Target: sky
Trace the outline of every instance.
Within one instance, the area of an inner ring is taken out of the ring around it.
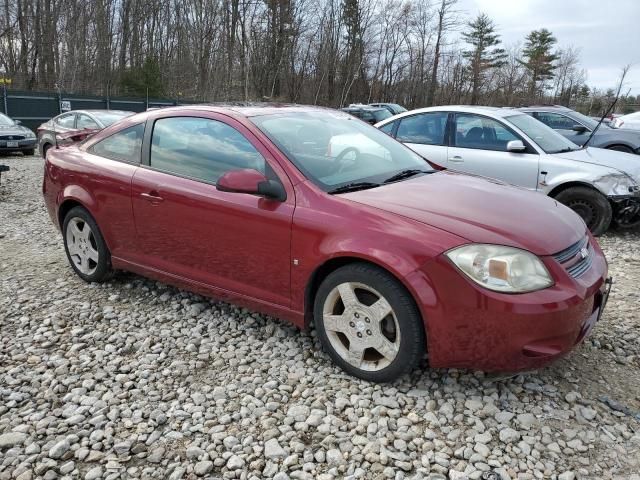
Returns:
[[[524,41],[524,37],[532,30],[546,28],[552,32],[557,39],[559,47],[573,46],[579,48],[582,68],[587,71],[587,85],[602,89],[617,87],[622,67],[631,63],[631,68],[627,75],[623,89],[624,94],[631,88],[631,94],[640,95],[640,0],[460,0],[456,8],[472,18],[480,12],[484,12],[497,24],[503,43],[509,45]]]

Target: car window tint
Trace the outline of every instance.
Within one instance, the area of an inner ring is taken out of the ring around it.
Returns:
[[[392,121],[394,122],[390,122],[384,125],[379,128],[380,130],[388,135],[392,135],[393,131],[394,128],[397,122],[398,121]]]
[[[564,129],[571,130],[578,122],[564,115],[554,113],[546,112],[536,112],[536,118],[540,121],[544,123],[548,126],[554,129]]]
[[[85,114],[80,114],[79,116],[78,114],[77,124],[77,128],[80,129],[96,129],[101,127],[92,119],[92,118]]]
[[[409,116],[401,119],[396,136],[397,140],[407,143],[434,145],[443,145],[448,112],[435,112],[433,113],[427,113]]]
[[[183,176],[214,183],[229,170],[250,168],[265,174],[265,160],[255,148],[239,131],[221,121],[194,117],[173,117],[160,119],[155,122],[152,136],[150,162],[151,167]]]
[[[125,161],[131,163],[140,163],[140,158],[141,148],[144,131],[144,124],[140,124],[124,129],[108,137],[93,145],[90,150],[94,154],[111,159]]]
[[[456,120],[455,143],[457,147],[501,151],[507,151],[506,147],[508,142],[521,139],[496,120],[478,115],[470,114],[456,114]]]
[[[57,118],[55,122],[58,125],[65,128],[74,128],[74,124],[75,116],[74,114],[69,114]]]

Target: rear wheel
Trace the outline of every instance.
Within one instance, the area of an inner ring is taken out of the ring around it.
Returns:
[[[587,226],[594,235],[601,235],[606,231],[611,223],[612,217],[612,208],[607,198],[599,192],[593,189],[586,187],[570,187],[555,196],[558,201],[564,204],[576,212],[583,219]]]
[[[424,330],[420,314],[411,296],[397,280],[384,270],[364,263],[357,263],[342,267],[329,275],[322,283],[315,298],[314,319],[319,338],[325,349],[337,365],[350,374],[368,381],[381,382],[392,381],[415,367],[424,354],[425,348]]]
[[[635,152],[632,149],[624,145],[615,145],[607,147],[607,149],[617,151],[634,154],[633,153]]]
[[[88,282],[103,282],[111,278],[112,273],[110,253],[95,221],[84,207],[74,207],[66,215],[63,224],[63,236],[65,248],[69,262],[78,276]]]

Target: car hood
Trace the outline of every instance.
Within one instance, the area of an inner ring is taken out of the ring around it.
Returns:
[[[640,179],[640,158],[633,154],[611,150],[590,147],[583,149],[579,149],[569,152],[552,154],[554,157],[609,167],[625,173],[637,180]]]
[[[538,255],[550,255],[561,251],[584,237],[586,230],[584,222],[570,209],[543,194],[508,185],[485,178],[443,171],[371,189],[343,194],[343,198],[410,218],[449,232],[473,242],[506,245],[528,250]]]
[[[0,135],[4,136],[7,135],[24,135],[28,132],[32,131],[26,127],[20,125],[16,125],[4,126],[0,125]]]

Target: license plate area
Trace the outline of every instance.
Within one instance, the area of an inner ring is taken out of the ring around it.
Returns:
[[[14,147],[18,147],[19,143],[20,142],[14,141],[7,141],[7,147],[11,148]]]
[[[583,324],[575,344],[582,342],[590,334],[596,324],[600,319],[607,303],[613,281],[611,277],[606,279],[602,289],[596,294],[594,308],[592,313]]]

